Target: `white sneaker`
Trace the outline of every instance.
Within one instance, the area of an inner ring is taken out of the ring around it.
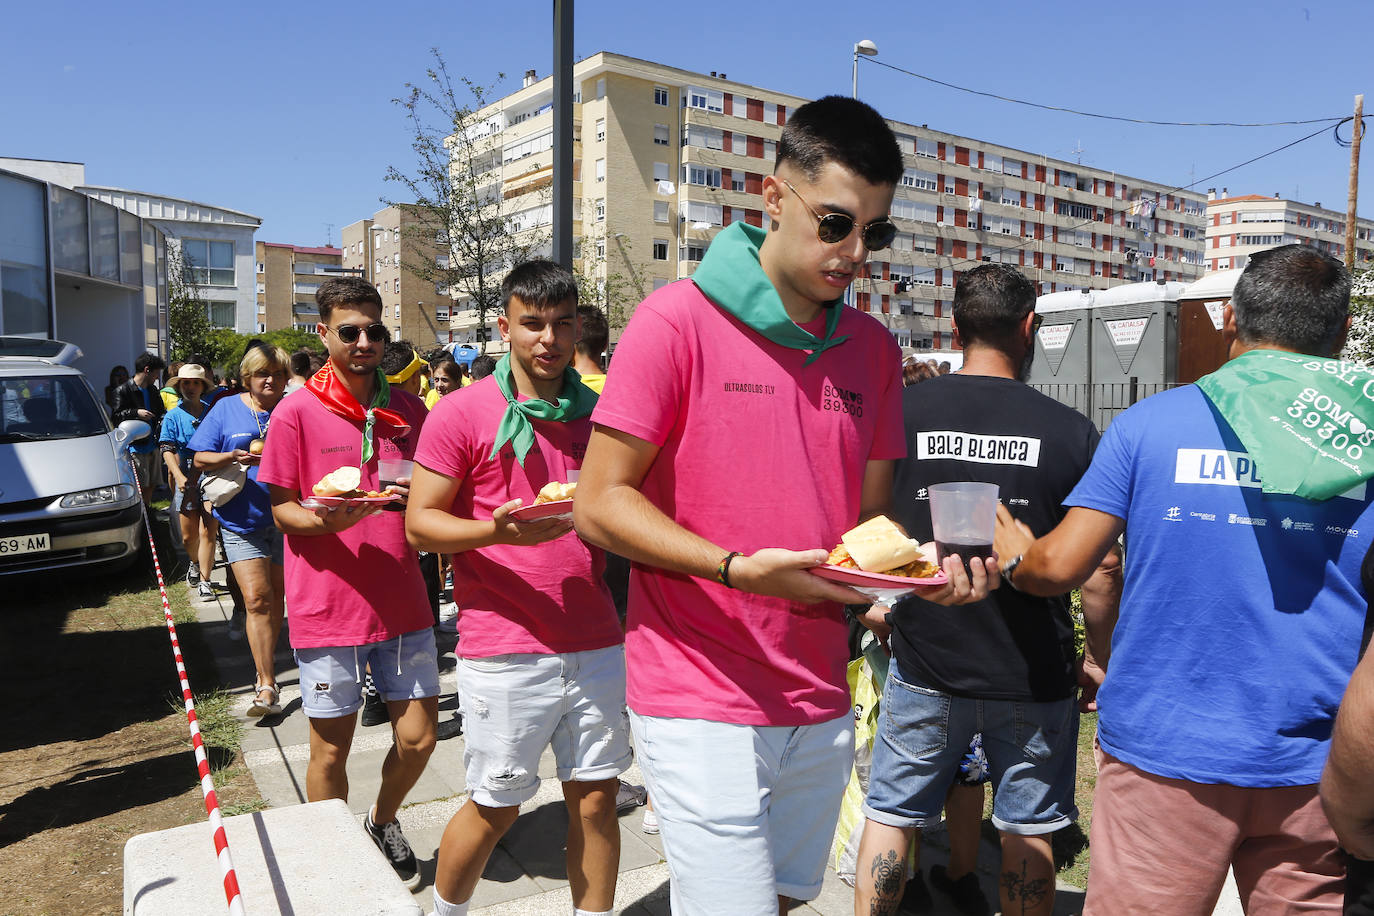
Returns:
[[[656,835],[660,833],[659,821],[655,809],[649,808],[644,813],[641,826],[641,832],[648,835]]]
[[[441,632],[448,633],[456,633],[458,628],[458,609],[455,602],[449,602],[440,605],[440,620],[438,628]]]

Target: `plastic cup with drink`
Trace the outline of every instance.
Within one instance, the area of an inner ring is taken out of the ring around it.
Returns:
[[[946,555],[957,554],[963,561],[967,573],[969,558],[980,557],[986,562],[993,555],[993,540],[999,491],[996,484],[964,482],[931,485],[928,489],[932,525],[938,562],[942,564]]]

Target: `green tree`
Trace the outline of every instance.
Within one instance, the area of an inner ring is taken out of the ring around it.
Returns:
[[[208,317],[208,306],[192,274],[186,267],[179,245],[168,245],[166,263],[168,287],[168,330],[172,360],[183,360],[193,354],[209,353],[208,348],[213,330]]]
[[[580,303],[599,307],[605,315],[613,337],[625,327],[634,308],[649,293],[643,281],[648,267],[636,260],[631,243],[620,233],[611,237],[603,250],[599,247],[603,237],[584,237],[581,241],[581,268],[577,275]]]
[[[549,240],[548,223],[536,210],[547,201],[552,175],[536,178],[510,192],[503,191],[501,148],[490,140],[502,128],[479,116],[493,90],[464,77],[451,77],[440,50],[432,48],[433,62],[419,83],[405,83],[406,96],[392,100],[405,111],[415,160],[409,168],[388,167],[385,179],[403,186],[409,201],[382,199],[387,205],[401,207],[413,215],[414,222],[403,230],[403,267],[476,312],[477,328],[486,329],[488,318],[499,309],[501,280],[510,267],[541,253]]]
[[[1351,327],[1346,346],[1342,354],[1345,358],[1366,363],[1374,363],[1374,267],[1358,272],[1353,276],[1350,309]]]

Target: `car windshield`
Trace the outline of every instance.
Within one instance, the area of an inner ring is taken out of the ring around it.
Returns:
[[[81,377],[72,375],[0,377],[0,442],[9,442],[74,438],[103,434],[110,430],[105,416]]]

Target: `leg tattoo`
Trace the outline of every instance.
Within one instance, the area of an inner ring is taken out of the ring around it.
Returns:
[[[873,898],[870,909],[872,916],[891,916],[896,913],[902,894],[905,875],[905,862],[900,858],[895,850],[889,850],[874,857],[871,869],[873,880]]]
[[[1024,913],[1042,903],[1048,889],[1048,882],[1044,879],[1027,880],[1028,862],[1023,860],[1020,874],[1014,871],[1003,871],[1001,877],[1001,886],[1006,892],[1008,901],[1013,904],[1020,902],[1020,913]]]

